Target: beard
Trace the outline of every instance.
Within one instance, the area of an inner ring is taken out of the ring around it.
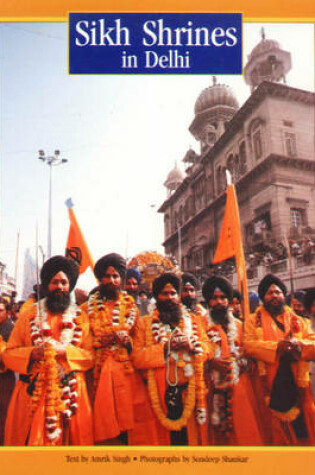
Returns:
[[[58,313],[62,313],[69,307],[70,303],[70,292],[62,292],[58,290],[53,290],[55,291],[49,292],[47,293],[46,302],[46,306],[49,311],[54,314]]]
[[[275,303],[269,302],[264,302],[264,306],[266,310],[270,313],[270,315],[275,317],[282,314],[284,310],[284,303],[282,302]]]
[[[172,301],[161,301],[157,300],[156,306],[159,312],[159,317],[163,324],[169,324],[178,325],[181,317],[181,309],[180,304],[177,303]]]
[[[105,298],[109,300],[117,300],[120,291],[120,287],[116,287],[111,284],[101,284],[99,288],[99,291],[102,298]]]
[[[228,306],[216,306],[211,308],[210,307],[211,316],[214,321],[215,322],[221,324],[227,323],[228,321],[228,316],[227,314]]]
[[[181,302],[182,300],[183,305],[185,305],[187,309],[192,310],[194,310],[196,306],[197,300],[197,299],[187,296],[186,297],[182,297]]]

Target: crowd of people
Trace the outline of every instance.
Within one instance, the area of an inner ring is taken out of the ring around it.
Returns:
[[[260,282],[256,293],[250,295],[250,315],[243,316],[242,296],[225,277],[213,275],[207,278],[199,290],[195,276],[189,273],[162,272],[153,282],[151,296],[140,290],[141,274],[137,269],[128,269],[122,256],[111,252],[95,262],[94,273],[99,284],[88,293],[74,292],[79,272],[76,262],[63,256],[54,256],[45,262],[40,273],[40,286],[20,308],[14,322],[9,318],[9,302],[0,297],[0,444],[8,446],[79,445],[210,445],[292,445],[315,446],[314,370],[315,352],[315,289],[288,294],[285,284],[275,275],[267,274]],[[196,298],[202,292],[202,302]]]

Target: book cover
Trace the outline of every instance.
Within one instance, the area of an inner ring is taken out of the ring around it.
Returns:
[[[291,95],[307,102],[307,92],[314,93],[314,30],[315,8],[311,1],[274,1],[261,4],[245,1],[208,4],[200,0],[195,4],[165,0],[158,2],[116,2],[57,0],[48,4],[34,0],[16,2],[2,0],[0,10],[1,99],[0,103],[2,204],[1,257],[10,266],[12,276],[16,262],[15,234],[21,233],[20,262],[28,250],[34,252],[35,230],[37,221],[43,261],[46,253],[47,226],[48,172],[38,158],[38,151],[43,149],[47,156],[59,151],[65,162],[53,170],[53,253],[63,254],[69,225],[63,202],[71,195],[87,242],[95,261],[106,252],[117,251],[129,257],[149,247],[163,253],[164,230],[163,213],[156,213],[168,197],[164,186],[171,170],[178,169],[184,176],[184,165],[191,165],[189,151],[204,152],[211,143],[211,130],[202,131],[199,121],[208,89],[218,84],[226,85],[241,112],[238,117],[243,120],[252,101],[261,99],[253,95],[258,81],[254,63],[263,51],[256,50],[257,58],[250,55],[262,41],[270,42],[270,75],[279,65],[273,61],[273,49],[278,41],[283,51],[279,80],[292,88]],[[55,472],[70,473],[154,473],[161,470],[166,473],[207,473],[210,469],[220,474],[241,473],[294,473],[299,469],[308,474],[313,472],[315,452],[313,447],[156,447],[101,446],[44,448],[22,447],[0,447],[1,470],[7,475],[21,471],[34,474]],[[279,132],[279,156],[285,150],[294,155],[297,147],[302,147],[304,155],[314,147],[314,131],[305,132],[307,125],[293,132],[289,109]],[[314,205],[307,206],[290,191],[285,195],[291,204],[292,218],[301,227],[314,227]],[[255,233],[248,228],[248,239],[254,238],[263,218],[265,227],[269,225],[268,209],[263,208],[251,223]],[[268,144],[255,135],[252,153],[258,156]],[[92,288],[96,283],[89,272],[79,278],[82,288]],[[22,293],[24,263],[19,262],[19,278]],[[310,177],[314,176],[313,169],[304,168]],[[314,182],[308,188],[314,196]],[[311,287],[315,277],[310,272]]]

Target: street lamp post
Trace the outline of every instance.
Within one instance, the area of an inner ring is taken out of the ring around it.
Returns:
[[[64,158],[60,158],[60,151],[55,149],[54,155],[46,156],[44,150],[39,150],[39,155],[38,159],[42,160],[45,163],[49,166],[49,194],[48,217],[48,230],[47,253],[47,258],[51,258],[51,245],[52,237],[51,239],[52,231],[52,166],[56,166],[68,162],[68,160]]]

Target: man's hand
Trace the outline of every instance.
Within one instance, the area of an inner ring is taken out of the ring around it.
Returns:
[[[127,331],[120,330],[122,331],[117,331],[115,332],[116,340],[121,346],[126,347],[130,346],[131,344],[131,339]]]
[[[108,334],[101,336],[100,342],[102,346],[103,347],[105,348],[111,346],[115,341],[115,335],[113,334]]]
[[[216,370],[225,375],[230,371],[231,365],[231,361],[228,359],[220,358],[216,358],[210,361],[211,367],[211,369]]]
[[[43,359],[44,355],[44,347],[34,347],[32,351],[30,357],[30,361],[33,362],[41,361]]]
[[[277,357],[281,358],[284,354],[289,355],[297,362],[300,358],[302,349],[302,345],[298,342],[296,341],[286,340],[282,340],[278,343],[277,350]]]
[[[189,352],[193,352],[194,348],[189,339],[187,335],[183,334],[181,334],[174,336],[171,340],[170,345],[170,349],[174,351],[183,350]]]

